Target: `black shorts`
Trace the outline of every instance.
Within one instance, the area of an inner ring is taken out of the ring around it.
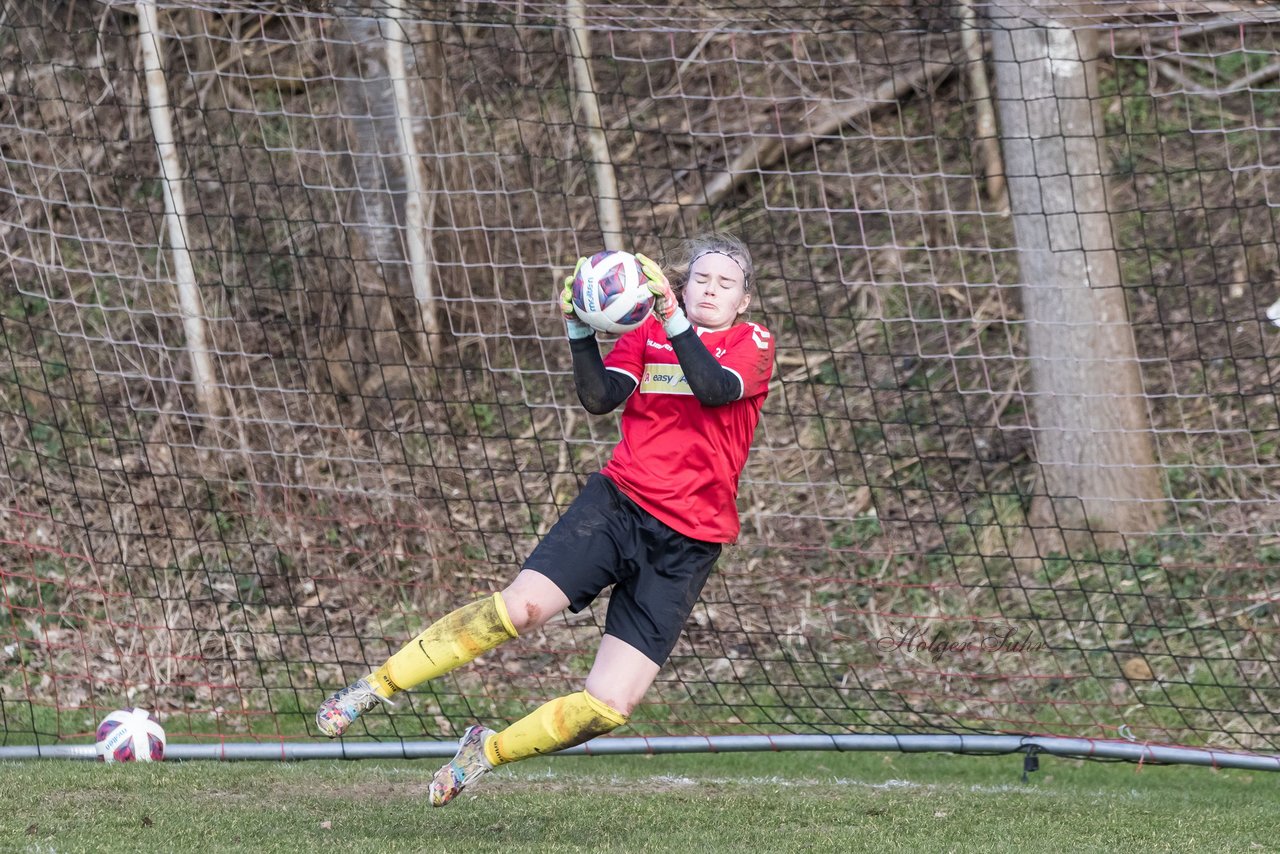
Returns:
[[[523,566],[551,579],[570,600],[569,609],[576,614],[590,604],[606,586],[613,585],[604,631],[640,650],[660,667],[667,660],[722,549],[722,544],[695,540],[670,528],[626,497],[609,478],[597,473],[591,474],[578,497],[533,551]]]

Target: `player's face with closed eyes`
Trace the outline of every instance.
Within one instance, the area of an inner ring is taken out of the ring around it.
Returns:
[[[739,314],[745,311],[750,301],[741,267],[733,258],[718,252],[710,252],[700,256],[692,262],[687,282],[683,290],[683,298],[686,315],[693,324],[714,331],[726,329],[733,325]]]

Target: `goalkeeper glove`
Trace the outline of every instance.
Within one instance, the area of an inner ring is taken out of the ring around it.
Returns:
[[[575,267],[574,273],[564,279],[559,302],[566,326],[567,336],[570,340],[583,339],[594,335],[594,329],[579,318],[576,313],[573,306],[573,282],[581,268],[587,261],[587,257],[580,257]]]
[[[644,255],[637,253],[635,257],[640,263],[649,291],[655,296],[654,313],[662,323],[669,338],[690,329],[690,323],[684,313],[666,276],[655,262]]]

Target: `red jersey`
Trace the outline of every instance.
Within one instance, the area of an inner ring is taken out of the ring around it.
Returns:
[[[604,360],[607,369],[623,372],[634,379],[638,386],[626,402],[621,419],[621,438],[603,472],[621,491],[656,518],[687,537],[709,542],[732,542],[741,530],[737,508],[738,481],[749,451],[772,373],[774,344],[771,334],[757,323],[741,322],[715,333],[694,327],[703,344],[721,365],[742,379],[743,396],[722,406],[705,406],[695,397],[660,322],[651,316],[644,324],[621,337]]]

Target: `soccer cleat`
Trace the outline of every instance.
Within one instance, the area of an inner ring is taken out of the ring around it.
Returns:
[[[494,731],[479,725],[469,728],[460,741],[460,746],[454,758],[437,771],[430,785],[430,800],[432,805],[438,807],[446,805],[461,792],[466,786],[492,768],[484,753],[484,742]]]
[[[393,705],[390,701],[377,694],[372,683],[367,678],[363,678],[335,693],[322,703],[316,715],[316,722],[322,733],[331,738],[338,738],[363,713],[383,703]]]

